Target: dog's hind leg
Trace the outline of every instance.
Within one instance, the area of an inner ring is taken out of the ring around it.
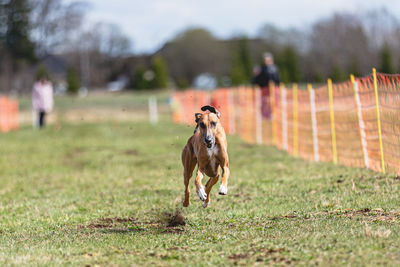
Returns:
[[[215,177],[213,177],[209,179],[205,186],[206,190],[207,197],[203,204],[204,209],[205,208],[209,206],[210,198],[210,192],[213,186],[218,182],[219,176]]]
[[[193,174],[193,171],[196,165],[196,159],[186,146],[182,153],[182,162],[184,166],[184,181],[185,189],[183,207],[188,207],[190,203],[190,197],[189,182]]]

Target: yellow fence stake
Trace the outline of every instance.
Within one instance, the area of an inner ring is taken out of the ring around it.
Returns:
[[[293,86],[293,130],[293,154],[294,156],[298,156],[298,87],[296,83],[294,83]]]
[[[335,122],[334,117],[334,108],[333,99],[332,84],[332,80],[330,79],[328,79],[328,90],[329,94],[330,114],[331,132],[332,142],[332,146],[333,160],[334,164],[337,164],[338,162],[337,152],[336,141]]]
[[[376,107],[377,117],[378,133],[380,149],[381,159],[381,168],[383,173],[385,173],[384,155],[383,150],[382,136],[381,129],[380,113],[379,106],[379,101],[377,83],[376,70],[377,69],[373,68],[373,80],[375,95]]]

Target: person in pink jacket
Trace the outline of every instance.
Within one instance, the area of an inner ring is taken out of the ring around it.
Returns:
[[[46,114],[52,111],[54,103],[53,96],[53,87],[50,81],[48,81],[46,77],[42,76],[39,81],[36,82],[33,87],[32,97],[32,101],[34,112],[38,113],[38,120],[37,124],[39,128],[45,127],[45,118]]]

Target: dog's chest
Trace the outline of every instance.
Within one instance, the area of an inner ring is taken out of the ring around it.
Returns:
[[[219,150],[218,146],[216,145],[211,148],[207,148],[207,152],[208,158],[211,160],[216,158],[214,157],[218,154]]]
[[[219,148],[216,146],[212,147],[214,148],[207,149],[207,151],[208,161],[205,166],[205,174],[211,177],[216,177],[218,174],[218,167],[219,163],[217,157],[218,151],[219,153]]]

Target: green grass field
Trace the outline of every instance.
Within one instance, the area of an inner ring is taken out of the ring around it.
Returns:
[[[20,131],[0,135],[0,215],[0,265],[75,265],[82,266],[137,265],[211,266],[222,265],[358,265],[400,265],[400,180],[397,176],[380,174],[361,169],[342,167],[324,163],[311,163],[290,157],[274,148],[248,145],[235,136],[228,138],[231,163],[231,174],[228,196],[218,196],[218,184],[212,189],[211,206],[205,210],[196,195],[191,179],[192,202],[188,209],[181,208],[184,189],[180,153],[193,128],[174,124],[164,118],[158,125],[154,126],[140,120],[129,122],[101,121],[94,123],[62,123],[56,126],[51,125],[41,132],[23,126]]]

